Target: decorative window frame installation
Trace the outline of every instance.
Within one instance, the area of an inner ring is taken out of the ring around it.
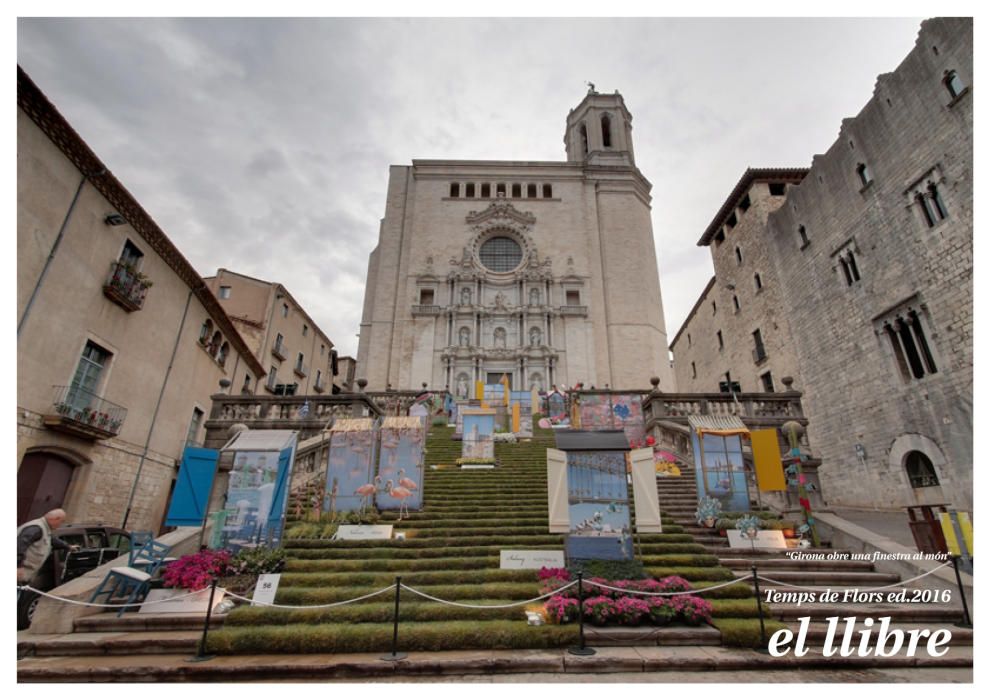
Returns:
[[[850,237],[833,251],[830,256],[833,261],[832,268],[843,287],[852,287],[861,281],[860,264],[862,259],[860,250],[854,237]]]
[[[948,191],[947,182],[940,163],[937,163],[908,185],[903,192],[907,201],[906,208],[913,210],[913,215],[927,231],[938,228],[951,218],[951,207],[946,204],[945,196]]]
[[[957,70],[953,69],[944,71],[943,75],[942,84],[949,95],[950,100],[946,106],[951,108],[969,93],[970,89],[969,85],[964,82]],[[954,84],[953,78],[958,81],[958,86]]]
[[[899,376],[904,384],[922,381],[934,374],[944,365],[936,347],[938,335],[933,329],[928,307],[916,293],[872,318],[875,334],[894,371],[895,376]]]

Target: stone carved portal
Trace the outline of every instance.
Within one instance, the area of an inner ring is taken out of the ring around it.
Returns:
[[[552,329],[546,326],[550,319],[528,309],[550,303],[548,283],[554,283],[550,259],[541,257],[529,233],[537,222],[532,213],[519,211],[510,202],[498,201],[480,211],[471,211],[465,220],[472,234],[459,256],[450,258],[447,276],[451,294],[449,347],[442,354],[446,369],[447,382],[455,387],[458,398],[467,398],[472,378],[485,377],[490,372],[502,373],[508,365],[517,370],[509,373],[514,378],[514,389],[523,390],[536,386],[541,392],[548,384],[547,374],[560,359],[546,341],[553,336]],[[502,261],[497,255],[513,253],[512,261]],[[483,258],[490,264],[482,264],[482,249],[487,244]],[[511,244],[504,241],[495,243],[496,239],[511,239]]]

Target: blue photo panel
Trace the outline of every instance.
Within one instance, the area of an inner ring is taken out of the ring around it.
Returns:
[[[378,487],[374,479],[375,437],[372,419],[344,419],[336,422],[330,432],[331,438],[328,459],[327,479],[321,506],[323,512],[332,513],[354,511],[374,505]]]
[[[379,488],[377,504],[381,510],[417,510],[422,507],[423,459],[426,431],[425,419],[410,417],[387,417],[380,430],[380,448],[378,464]]]
[[[566,540],[566,553],[570,559],[601,559],[620,560],[631,559],[633,555],[631,534],[626,460],[624,451],[567,452],[570,532]]]

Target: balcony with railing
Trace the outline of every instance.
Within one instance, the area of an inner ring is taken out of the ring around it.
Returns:
[[[583,305],[564,305],[560,307],[560,314],[563,316],[586,316],[588,307]]]
[[[127,413],[127,409],[104,399],[86,390],[72,386],[54,386],[53,412],[44,416],[43,421],[47,427],[79,437],[93,440],[110,438],[118,435]]]
[[[425,305],[421,304],[412,306],[412,315],[415,316],[419,315],[434,316],[439,315],[442,311],[442,307],[438,305]]]
[[[313,390],[318,393],[322,393],[326,391],[326,382],[325,378],[320,374],[315,380],[313,386]]]
[[[301,378],[305,378],[308,374],[308,371],[305,365],[301,362],[297,362],[294,367],[293,371],[295,375]]]
[[[288,357],[288,351],[283,340],[279,336],[271,349],[271,354],[283,361]]]
[[[104,295],[130,313],[142,308],[147,291],[152,285],[147,277],[129,265],[118,261],[112,261],[109,278],[103,288]]]

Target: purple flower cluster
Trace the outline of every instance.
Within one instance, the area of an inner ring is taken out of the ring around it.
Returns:
[[[163,572],[163,580],[166,586],[182,588],[193,590],[200,590],[209,586],[214,579],[227,575],[230,571],[231,552],[224,550],[212,550],[206,549],[197,553],[183,556],[167,565]]]

